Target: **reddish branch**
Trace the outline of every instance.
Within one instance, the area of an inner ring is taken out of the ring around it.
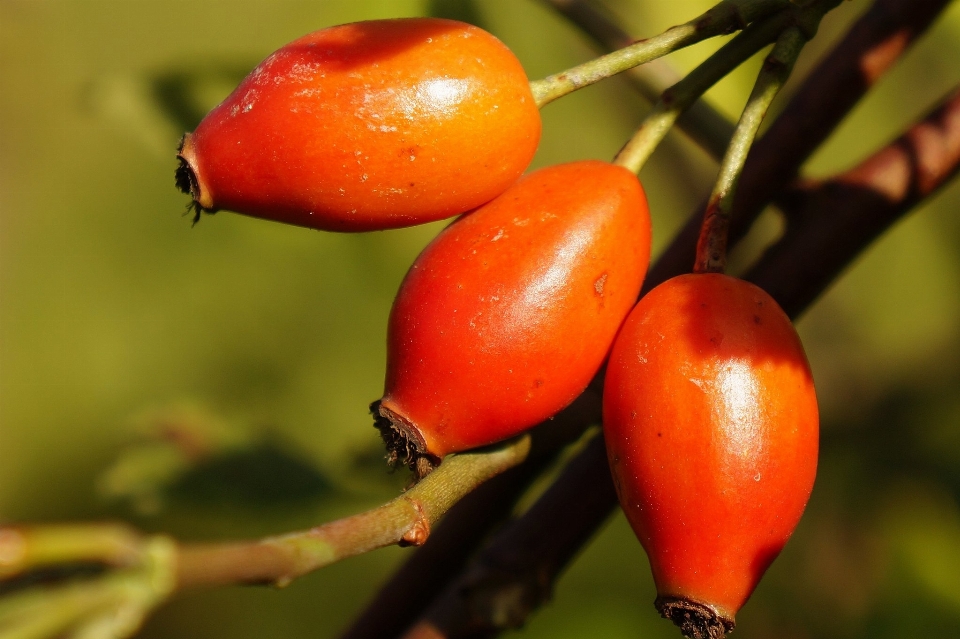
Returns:
[[[548,596],[551,583],[616,506],[601,439],[597,438],[567,466],[535,506],[496,537],[473,565],[437,599],[431,609],[411,631],[410,637],[479,637],[496,635],[503,628],[518,624]],[[732,240],[738,239],[767,202],[794,180],[801,165],[865,93],[945,7],[949,0],[878,0],[797,90],[794,98],[757,146],[748,160],[735,209]],[[796,316],[879,231],[866,219],[859,227],[851,216],[852,232],[846,232],[843,244],[819,248],[823,238],[812,232],[787,231],[782,242],[763,257],[763,265],[751,275]],[[697,213],[652,270],[647,283],[648,288],[691,268],[700,218]],[[888,214],[886,225],[928,196],[957,170],[957,161],[946,151],[939,165],[932,155],[925,155],[924,167],[940,166],[938,180],[928,180],[929,170],[912,174],[916,183],[901,192],[909,194]],[[867,217],[872,205],[868,200],[888,189],[884,167],[895,166],[897,156],[886,149],[846,175],[855,175],[867,165],[858,185],[863,204],[853,208],[848,198],[843,205],[860,211],[860,218]],[[381,626],[379,635],[350,634],[351,638],[398,636],[413,611],[406,608],[401,616],[394,601],[388,599],[365,611],[357,627],[370,617],[396,618],[404,621]],[[790,289],[795,274],[777,270],[781,252],[792,251],[807,260],[805,277],[817,283],[803,290]],[[938,147],[934,133],[954,130],[933,124],[921,124],[905,137],[913,139],[925,138],[924,155]],[[423,588],[418,555],[405,566],[410,591]],[[506,600],[520,605],[496,609],[476,601],[494,602],[507,591],[513,593]],[[825,219],[841,216],[826,196],[818,217]],[[952,101],[930,121],[955,122]],[[952,134],[944,136],[941,148],[951,148]],[[474,523],[481,525],[482,513],[473,511]],[[584,420],[598,421],[599,413]],[[587,508],[573,515],[571,508]],[[513,611],[498,618],[489,615]],[[827,259],[825,251],[837,251]]]
[[[784,236],[764,254],[747,277],[770,293],[792,317],[798,315],[836,278],[854,256],[905,214],[932,194],[957,173],[960,162],[960,90],[954,90],[939,107],[901,137],[851,170],[825,181],[807,181],[788,191],[783,200],[788,221]]]
[[[532,612],[549,599],[554,581],[573,557],[595,532],[598,525],[606,520],[618,503],[610,476],[603,439],[598,434],[567,466],[543,496],[524,515],[505,528],[468,568],[434,603],[423,618],[404,635],[404,639],[482,638],[494,636],[504,629],[521,627]]]

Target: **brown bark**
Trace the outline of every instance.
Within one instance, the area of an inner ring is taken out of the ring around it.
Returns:
[[[954,90],[940,106],[898,139],[852,169],[829,180],[804,182],[787,191],[783,199],[787,223],[783,237],[766,252],[746,277],[769,292],[790,316],[798,316],[846,267],[850,261],[893,224],[953,177],[960,166],[960,90]]]

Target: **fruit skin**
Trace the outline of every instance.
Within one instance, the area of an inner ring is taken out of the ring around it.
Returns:
[[[813,486],[818,454],[818,411],[812,376],[800,340],[786,315],[769,295],[752,284],[722,274],[691,274],[670,279],[647,294],[632,311],[615,342],[607,368],[603,403],[604,429],[611,468],[623,510],[648,555],[658,592],[658,608],[693,637],[721,637],[733,627],[734,615],[748,599],[765,570],[785,545],[801,516]]]
[[[409,447],[416,458],[437,461],[447,454],[489,444],[517,434],[560,411],[583,391],[606,357],[616,333],[636,299],[648,266],[650,247],[650,221],[645,195],[635,175],[623,168],[601,161],[582,161],[545,168],[529,174],[495,200],[455,221],[427,246],[407,273],[395,300],[389,320],[387,366],[384,397],[373,408],[389,446],[403,458]],[[401,432],[401,442],[390,442],[394,427]]]
[[[198,212],[223,209],[307,227],[335,231],[363,231],[407,226],[457,215],[495,198],[524,172],[536,150],[541,130],[540,116],[521,65],[509,49],[488,32],[464,23],[432,17],[359,22],[316,31],[284,46],[261,63],[225,101],[211,111],[192,134],[186,134],[179,152],[178,186],[193,195]]]

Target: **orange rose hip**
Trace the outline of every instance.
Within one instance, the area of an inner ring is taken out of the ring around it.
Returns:
[[[197,212],[223,209],[306,227],[335,231],[363,231],[407,226],[457,215],[493,199],[513,183],[527,167],[537,147],[542,124],[522,66],[509,49],[488,32],[464,23],[436,18],[413,18],[352,23],[314,32],[284,46],[261,63],[226,100],[208,114],[193,133],[185,135],[179,153],[178,186],[193,197]]]
[[[735,616],[794,530],[809,498],[816,471],[818,447],[818,409],[811,373],[800,340],[786,315],[769,295],[750,283],[720,274],[691,274],[670,279],[643,297],[627,319],[613,347],[606,374],[603,406],[604,428],[611,468],[623,510],[647,553],[658,590],[657,608],[690,638],[716,639],[733,629]]]
[[[496,442],[517,434],[560,411],[583,391],[606,357],[618,328],[636,299],[648,265],[650,246],[650,222],[645,195],[635,175],[623,168],[599,161],[584,161],[544,168],[529,174],[495,200],[451,224],[423,251],[404,278],[390,315],[385,393],[372,409],[389,448],[408,463],[424,465],[420,474],[448,454]]]

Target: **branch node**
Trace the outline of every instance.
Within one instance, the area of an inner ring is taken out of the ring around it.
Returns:
[[[426,542],[429,537],[431,530],[429,519],[424,512],[422,503],[418,500],[405,497],[403,498],[413,506],[417,514],[417,519],[403,535],[398,543],[402,546],[421,546]]]

